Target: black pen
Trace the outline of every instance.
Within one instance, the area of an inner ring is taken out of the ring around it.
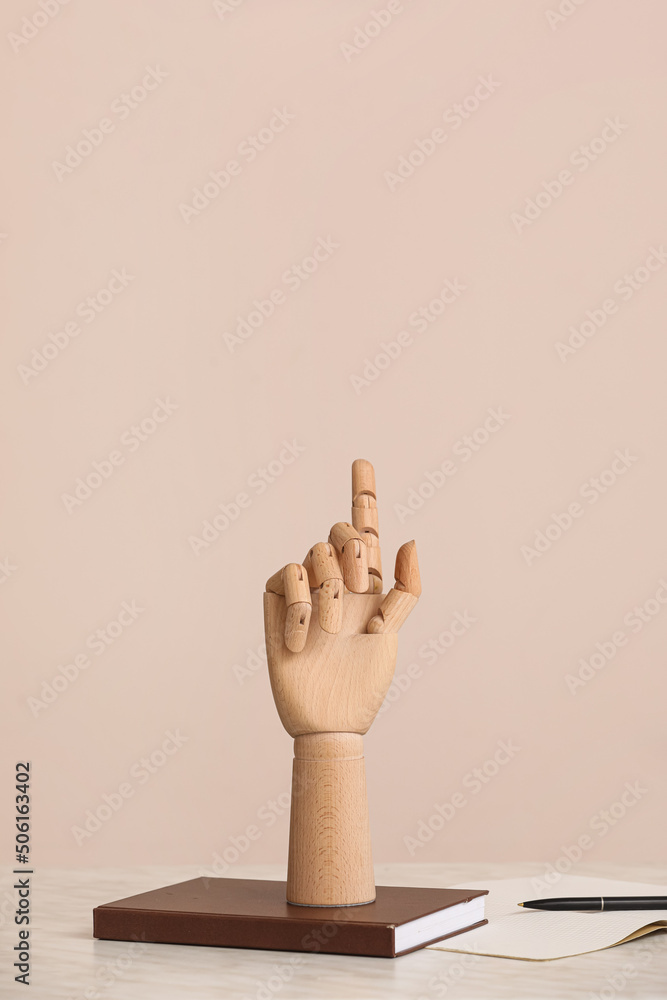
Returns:
[[[667,896],[609,896],[605,897],[569,897],[536,899],[517,904],[522,907],[552,911],[593,911],[597,912],[608,911],[637,910],[658,910],[667,909]]]

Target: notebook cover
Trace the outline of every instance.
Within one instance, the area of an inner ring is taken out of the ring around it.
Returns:
[[[376,900],[369,904],[347,907],[316,907],[292,905],[286,902],[286,883],[282,881],[226,878],[198,878],[98,906],[93,912],[94,936],[101,939],[145,941],[149,942],[364,955],[397,958],[394,946],[394,926],[485,894],[487,890],[378,886]],[[399,954],[403,954],[462,932],[458,931],[427,941]],[[484,920],[469,926],[477,927],[488,922]]]

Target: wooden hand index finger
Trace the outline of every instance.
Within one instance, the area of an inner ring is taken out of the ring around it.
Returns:
[[[382,593],[382,575],[376,490],[374,469],[371,463],[364,459],[356,459],[352,466],[352,506],[351,513],[352,523],[366,544],[368,551],[369,593]]]

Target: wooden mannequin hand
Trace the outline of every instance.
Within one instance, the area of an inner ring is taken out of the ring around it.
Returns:
[[[267,581],[264,603],[265,632],[270,679],[277,709],[285,729],[294,737],[307,733],[342,732],[363,734],[370,728],[391,683],[397,654],[397,632],[416,603],[421,590],[415,542],[406,542],[399,550],[396,561],[396,586],[385,595],[381,594],[382,585],[374,473],[371,464],[360,459],[353,464],[353,525],[341,521],[332,528],[328,543],[319,543],[308,552],[303,564],[290,563]]]
[[[264,597],[264,617],[269,674],[275,701],[283,726],[294,739],[289,851],[286,894],[289,903],[318,906],[359,905],[373,901],[375,893],[362,738],[378,712],[393,677],[397,650],[397,632],[418,600],[421,589],[415,542],[405,543],[397,553],[394,588],[383,596],[374,470],[369,462],[357,459],[352,466],[352,524],[340,521],[332,527],[328,542],[315,544],[301,564],[290,563],[268,580]]]

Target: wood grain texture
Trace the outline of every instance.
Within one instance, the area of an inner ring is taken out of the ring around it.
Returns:
[[[318,618],[320,626],[324,631],[335,634],[341,630],[343,619],[343,602],[344,588],[343,575],[335,548],[331,543],[317,543],[309,551],[303,563],[307,570],[311,588],[319,590],[319,603]]]
[[[383,588],[381,550],[378,535],[372,531],[368,530],[361,531],[362,537],[366,544],[369,581],[368,593],[373,594],[378,594],[382,592]],[[353,508],[353,521],[355,520],[354,515],[356,508]],[[368,499],[368,498],[362,495],[362,499]]]
[[[352,463],[352,502],[351,517],[352,525],[358,530],[368,549],[368,567],[369,579],[368,592],[374,594],[382,592],[382,574],[376,489],[374,468],[368,460],[358,459]]]
[[[296,563],[290,563],[271,577],[266,584],[266,591],[278,595],[284,595],[285,615],[283,634],[285,645],[293,652],[300,652],[305,646],[312,610],[308,573],[303,565]]]
[[[304,561],[304,565],[307,569],[310,585],[313,589],[317,589],[325,582],[332,579],[343,580],[343,575],[335,548],[331,543],[321,542],[314,545],[309,551]]]
[[[363,734],[368,730],[383,700],[391,682],[395,666],[398,638],[396,634],[372,635],[366,633],[367,622],[378,612],[383,596],[346,594],[343,599],[343,621],[340,633],[333,635],[321,629],[319,622],[319,595],[313,592],[313,613],[303,651],[295,653],[286,648],[283,640],[285,619],[285,600],[271,593],[264,593],[264,615],[269,675],[275,703],[282,723],[291,736],[320,732],[345,732]]]
[[[341,568],[346,586],[354,593],[363,594],[367,592],[369,584],[367,552],[367,546],[355,528],[349,522],[337,522],[331,529],[329,540],[334,546],[338,554]]]
[[[368,625],[368,631],[373,634],[390,633],[397,633],[417,603],[418,596],[392,588],[384,598],[376,616],[372,618]]]
[[[299,601],[286,606],[284,636],[285,645],[291,651],[297,653],[305,647],[312,611],[312,605],[310,601]]]
[[[321,629],[331,634],[338,634],[342,628],[344,604],[344,585],[342,579],[329,579],[322,584],[318,592],[319,601],[318,620]]]
[[[287,607],[295,603],[311,603],[309,582],[307,573],[302,565],[295,563],[290,563],[285,566],[283,570],[283,579],[285,602]]]
[[[370,461],[363,459],[356,459],[352,465],[352,500],[354,506],[359,497],[365,494],[377,499],[374,467]]]
[[[357,530],[362,537],[364,532],[368,532],[373,534],[377,539],[379,536],[379,523],[377,507],[365,506],[354,506],[351,511],[353,527]],[[368,497],[365,496],[361,499],[368,501]]]
[[[356,734],[341,733],[316,733],[299,736],[294,740],[294,750],[287,881],[287,900],[302,905],[356,905],[374,901],[375,892],[362,737]]]
[[[422,592],[421,581],[415,541],[412,540],[401,545],[397,553],[395,568],[395,590],[404,591],[419,597]]]

